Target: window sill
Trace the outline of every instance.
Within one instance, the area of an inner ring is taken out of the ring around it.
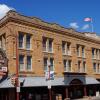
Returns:
[[[26,71],[22,70],[24,71],[19,71],[19,73],[26,74],[33,74],[35,72],[33,71],[28,71],[24,70]]]
[[[61,54],[64,56],[73,56],[70,54]]]
[[[43,51],[43,53],[47,53],[52,54],[55,52]]]
[[[94,58],[91,59],[94,60],[100,60],[100,59]]]
[[[86,57],[78,56],[76,57],[86,59]]]
[[[31,49],[21,48],[17,48],[20,50],[29,51],[34,51]]]
[[[98,73],[94,72],[95,75],[100,75],[100,73]]]

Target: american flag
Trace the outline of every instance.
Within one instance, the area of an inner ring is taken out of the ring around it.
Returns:
[[[92,19],[88,17],[83,19],[85,20],[84,21],[88,22],[93,20]]]

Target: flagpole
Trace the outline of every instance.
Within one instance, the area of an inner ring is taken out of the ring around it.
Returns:
[[[94,30],[93,19],[91,17],[91,31],[93,34]]]

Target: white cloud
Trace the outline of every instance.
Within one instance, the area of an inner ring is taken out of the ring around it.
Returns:
[[[0,19],[4,17],[9,10],[15,10],[15,9],[4,4],[0,4]]]
[[[89,24],[85,24],[82,28],[82,30],[85,30],[89,28],[90,27]]]
[[[78,24],[75,22],[73,22],[69,24],[71,28],[77,29],[78,28],[79,28]]]

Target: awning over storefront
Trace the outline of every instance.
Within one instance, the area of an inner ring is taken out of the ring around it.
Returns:
[[[48,81],[44,78],[46,77],[19,77],[19,82],[21,82],[22,83],[23,81],[23,87],[37,87],[44,86],[48,86]],[[0,88],[14,88],[14,85],[12,85],[11,80],[11,78],[10,78],[8,79],[7,79],[0,83]],[[64,85],[64,78],[62,77],[58,77],[53,80],[51,80],[51,85],[54,86]]]
[[[86,85],[91,84],[100,84],[100,82],[93,77],[88,77],[88,76],[85,78],[86,82],[85,83]]]
[[[46,77],[19,77],[19,80],[22,84],[23,82],[23,87],[35,87],[48,86],[48,83],[46,79],[44,78]],[[66,78],[66,81],[64,77],[55,77],[54,80],[51,80],[51,86],[69,86],[71,81],[74,79],[78,79],[79,78],[75,77],[71,79],[69,78],[70,79]],[[89,85],[92,84],[90,85],[96,84],[100,84],[100,82],[96,80],[96,79],[92,77],[86,76],[84,80],[81,80],[81,77],[80,79],[83,83],[83,85]],[[7,78],[7,79],[0,83],[0,88],[14,88],[14,87],[11,82],[11,78]]]

